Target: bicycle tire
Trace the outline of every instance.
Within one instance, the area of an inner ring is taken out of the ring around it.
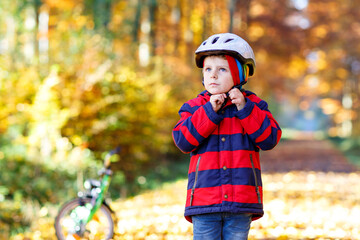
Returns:
[[[79,203],[82,201],[86,203],[90,202],[90,199],[83,199],[77,198],[67,202],[61,207],[55,220],[55,227],[56,235],[59,240],[77,239],[92,240],[104,240],[102,239],[108,240],[113,238],[114,232],[114,222],[111,211],[105,204],[102,204],[98,211],[95,214],[92,220],[87,224],[86,229],[86,234],[83,236],[78,236],[73,229],[74,223],[73,219],[70,215],[76,207],[83,206]]]

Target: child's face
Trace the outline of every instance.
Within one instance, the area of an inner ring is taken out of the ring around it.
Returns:
[[[205,88],[209,93],[214,94],[227,93],[234,85],[233,80],[229,66],[228,62],[225,57],[217,56],[207,56],[204,61],[203,71],[204,83]]]

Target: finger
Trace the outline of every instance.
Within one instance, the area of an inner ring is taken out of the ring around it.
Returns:
[[[237,88],[234,88],[230,90],[229,93],[237,93],[241,91]]]
[[[224,98],[220,96],[217,100],[217,104],[220,105],[224,102]]]
[[[216,100],[217,99],[221,101],[225,101],[223,100],[227,97],[226,96],[225,94],[220,94],[216,96]]]
[[[231,95],[232,98],[243,98],[243,94],[239,91],[235,91],[237,92],[232,92]]]
[[[219,105],[220,104],[220,100],[219,96],[214,96],[212,100],[216,105]]]
[[[229,96],[230,99],[233,99],[238,98],[236,94],[232,93],[230,93]]]

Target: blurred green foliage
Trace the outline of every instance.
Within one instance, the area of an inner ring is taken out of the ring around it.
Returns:
[[[0,190],[0,227],[5,225],[12,231],[20,229],[30,225],[33,217],[37,215],[35,206],[44,205],[50,203],[55,204],[70,196],[75,196],[76,175],[70,174],[65,171],[55,171],[50,169],[43,165],[30,162],[22,155],[16,153],[12,155],[5,153],[0,160],[0,167],[2,171],[0,178],[1,185]],[[15,147],[10,150],[16,150]]]
[[[334,138],[330,138],[330,139],[337,148],[342,151],[349,161],[355,165],[359,167],[360,167],[360,157],[359,159],[360,153],[360,138],[357,137],[347,138],[346,139],[337,137],[332,137]]]

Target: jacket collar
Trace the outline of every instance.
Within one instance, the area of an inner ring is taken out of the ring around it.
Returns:
[[[210,93],[206,90],[203,91],[197,96],[206,100],[206,102],[209,102],[210,100],[210,98],[212,94]],[[230,105],[232,105],[231,101],[228,99],[224,107],[226,107]]]

